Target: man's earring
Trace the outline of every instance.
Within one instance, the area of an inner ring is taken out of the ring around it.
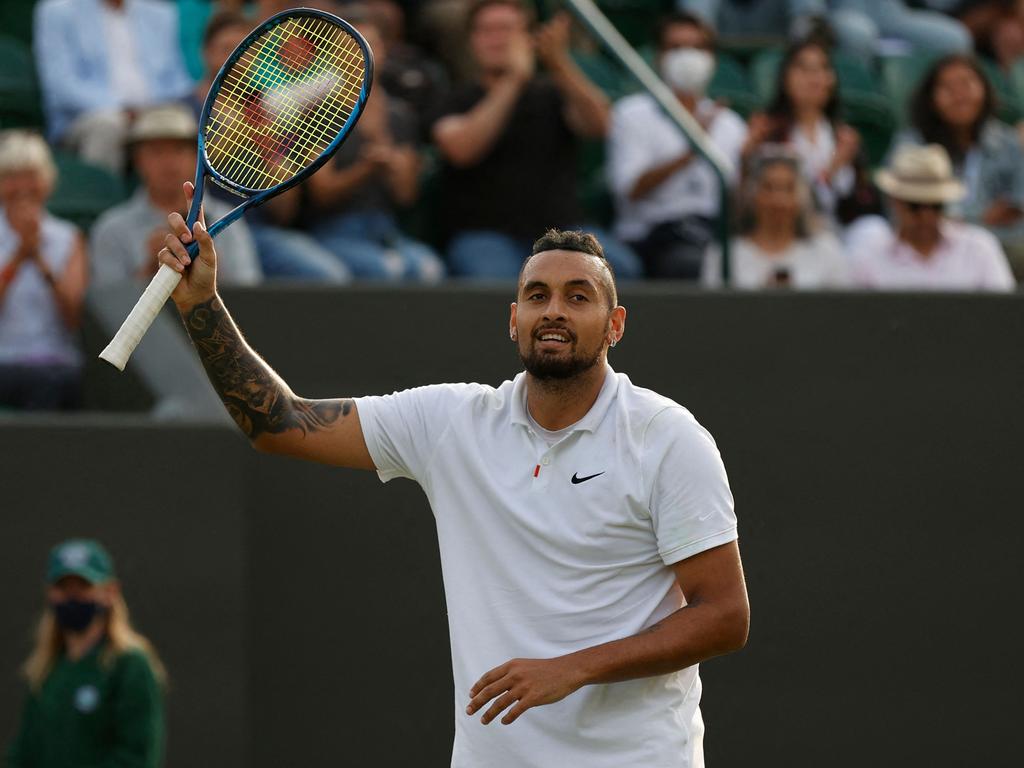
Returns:
[[[613,338],[612,338],[610,342],[610,347],[615,347],[617,343],[617,340]]]
[[[510,331],[510,338],[513,342],[517,341],[517,335],[515,331],[513,330],[514,331]]]

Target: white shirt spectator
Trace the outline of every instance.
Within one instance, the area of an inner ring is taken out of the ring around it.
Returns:
[[[113,51],[117,51],[117,62],[109,67],[110,83],[119,104],[131,107],[138,107],[148,103],[148,87],[141,69],[140,46],[141,41],[135,38],[132,22],[126,10],[116,9],[105,3],[100,4],[106,35],[106,45]]]
[[[810,184],[821,207],[829,216],[833,215],[839,199],[849,194],[853,189],[856,177],[852,166],[844,166],[831,176],[827,178],[828,170],[835,154],[836,144],[835,133],[830,123],[823,118],[817,124],[813,140],[798,124],[791,130],[788,143],[792,149],[801,159],[804,175]]]
[[[100,217],[92,228],[90,249],[93,285],[102,285],[122,280],[137,279],[140,271],[147,263],[156,268],[156,255],[148,251],[150,234],[156,229],[166,227],[166,212],[155,208],[149,200],[144,189],[139,188],[130,199],[108,210]],[[215,237],[218,254],[218,281],[223,281],[225,285],[253,285],[262,281],[262,272],[252,236],[244,220],[238,220]],[[208,222],[215,221],[230,210],[230,205],[209,196],[203,201]]]
[[[785,250],[777,253],[768,253],[746,238],[734,238],[730,253],[730,286],[743,289],[761,289],[775,287],[781,282],[780,277],[785,276],[785,284],[796,289],[841,289],[851,285],[848,263],[839,240],[831,232],[820,232],[809,238],[798,239]],[[713,243],[706,254],[702,278],[704,284],[713,287],[721,285],[721,249],[718,243]]]
[[[1017,285],[998,240],[989,232],[975,225],[947,220],[940,224],[941,239],[935,250],[925,257],[899,238],[888,224],[876,219],[853,229],[847,236],[847,247],[851,260],[854,283],[867,288],[901,290],[974,291],[1013,291]]]
[[[557,703],[526,712],[513,726],[484,726],[464,711],[466,692],[484,672],[513,658],[549,658],[641,632],[685,604],[670,565],[737,538],[736,520],[726,474],[713,439],[686,409],[608,369],[603,389],[588,413],[572,427],[544,436],[537,434],[525,407],[526,373],[496,388],[475,384],[445,384],[355,400],[366,443],[382,481],[409,477],[421,485],[435,514],[448,609],[456,696],[453,768],[553,766],[596,768],[651,766],[703,767],[700,681],[696,665],[666,675],[585,687]]]
[[[645,93],[622,98],[613,108],[608,143],[608,165],[609,183],[615,198],[617,212],[615,234],[625,241],[641,241],[655,225],[679,219],[686,215],[698,215],[710,218],[717,216],[720,205],[719,185],[712,169],[703,159],[696,158],[641,199],[631,200],[629,194],[639,178],[647,171],[670,162],[689,150],[689,142],[678,128],[662,111],[652,97]],[[719,106],[709,98],[698,103],[695,117],[706,125],[711,142],[737,167],[747,132],[746,124],[735,112]]]

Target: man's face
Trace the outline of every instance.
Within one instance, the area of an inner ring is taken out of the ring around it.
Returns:
[[[496,4],[481,9],[474,19],[470,32],[470,47],[477,65],[485,72],[499,72],[505,69],[516,44],[528,39],[528,28],[527,19],[523,12],[509,5]]]
[[[933,240],[939,236],[939,229],[943,216],[943,206],[939,204],[923,204],[891,199],[892,208],[898,223],[900,235],[911,242]]]
[[[604,287],[604,272],[606,268],[600,260],[592,256],[574,251],[555,250],[539,253],[530,259],[523,274],[517,302],[512,305],[510,328],[515,335],[519,355],[527,371],[539,380],[569,379],[585,372],[602,362],[608,342],[621,336],[624,325],[625,310],[620,307],[609,309],[609,298]]]
[[[25,206],[35,209],[42,210],[49,195],[50,189],[42,174],[34,170],[22,170],[9,173],[0,178],[0,206],[9,209],[18,206]]]
[[[140,142],[134,149],[133,155],[135,166],[148,193],[155,197],[171,196],[179,193],[183,181],[191,178],[195,170],[196,158],[196,146],[194,141],[177,139],[152,139]]]

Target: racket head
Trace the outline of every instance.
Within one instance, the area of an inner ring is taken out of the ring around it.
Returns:
[[[198,142],[199,160],[215,183],[243,197],[266,199],[305,179],[323,165],[340,146],[361,115],[373,82],[373,54],[367,42],[350,23],[332,14],[309,8],[294,8],[275,15],[256,27],[233,51],[215,77],[201,112]]]

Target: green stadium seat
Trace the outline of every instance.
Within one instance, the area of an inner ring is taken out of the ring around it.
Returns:
[[[34,7],[39,0],[0,0],[0,28],[4,36],[10,36],[30,47],[32,43]]]
[[[585,141],[578,155],[577,170],[577,182],[578,196],[587,222],[599,224],[606,227],[610,226],[614,217],[614,205],[607,181],[605,169],[605,145],[603,141]]]
[[[761,104],[765,106],[771,101],[775,94],[777,76],[783,53],[781,49],[775,48],[767,48],[754,55],[750,63],[749,74],[753,92]]]
[[[708,89],[708,95],[715,100],[721,101],[745,118],[762,105],[761,100],[755,92],[749,79],[746,70],[738,60],[727,54],[718,54],[715,72]]]
[[[0,34],[0,128],[32,127],[37,128],[43,126],[43,116],[40,104],[40,97],[31,50],[27,44],[16,38]]]
[[[849,91],[873,93],[879,93],[879,79],[875,72],[861,59],[841,52],[836,52],[832,57],[832,62],[841,88],[844,94]]]
[[[870,167],[876,167],[882,164],[888,152],[894,134],[898,126],[897,118],[888,99],[880,94],[855,91],[844,94],[842,116],[844,120],[857,130],[861,137],[862,145]]]
[[[599,51],[594,52],[584,51],[573,51],[572,55],[574,60],[581,70],[610,100],[614,101],[634,91],[638,88],[633,79],[618,62]]]
[[[883,90],[890,100],[894,113],[900,121],[904,123],[908,120],[910,101],[918,85],[930,66],[937,60],[938,54],[918,54],[908,57],[890,57],[883,60],[881,69]]]
[[[47,206],[54,215],[72,222],[84,230],[88,230],[101,213],[125,199],[126,193],[124,181],[103,169],[86,163],[71,154],[57,153],[55,157],[58,170],[57,186]]]
[[[1012,72],[1008,74],[1001,70],[995,61],[985,58],[981,58],[980,63],[994,90],[997,102],[997,117],[1007,123],[1014,124],[1024,116],[1021,94],[1016,88]]]

